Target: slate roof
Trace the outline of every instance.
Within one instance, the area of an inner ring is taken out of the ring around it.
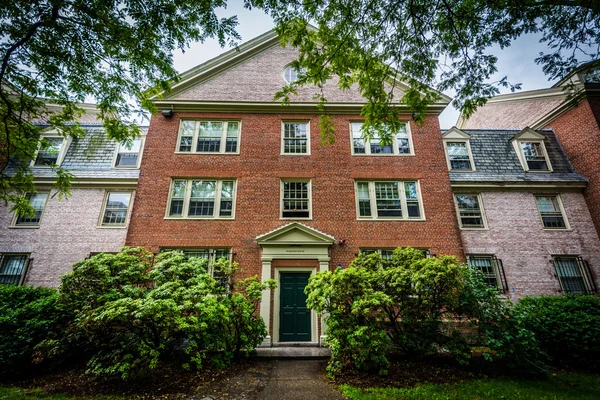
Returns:
[[[86,134],[82,139],[73,138],[63,160],[61,167],[74,174],[77,179],[137,179],[139,176],[139,169],[129,168],[113,168],[114,155],[118,145],[116,141],[108,139],[103,128],[100,124],[87,124],[81,126],[86,130]],[[37,178],[55,178],[56,174],[52,169],[40,167],[31,167],[33,175]]]
[[[549,130],[536,131],[545,136],[544,143],[554,172],[548,172],[524,171],[511,140],[521,130],[460,130],[470,136],[470,144],[475,168],[473,172],[450,172],[450,179],[452,183],[465,182],[509,183],[528,182],[533,184],[540,183],[588,183],[587,179],[581,175],[575,172],[563,151],[553,131]]]

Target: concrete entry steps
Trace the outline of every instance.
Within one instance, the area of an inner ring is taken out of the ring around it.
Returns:
[[[261,347],[256,349],[255,352],[251,353],[250,357],[260,359],[326,359],[330,358],[331,354],[330,350],[327,348],[315,346],[290,346],[282,347],[278,346],[276,347]]]

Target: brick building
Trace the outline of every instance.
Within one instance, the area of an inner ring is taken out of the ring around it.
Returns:
[[[468,262],[483,271],[489,284],[496,285],[514,301],[523,296],[530,295],[569,293],[592,293],[595,287],[595,277],[600,276],[600,242],[583,195],[588,181],[575,171],[564,154],[554,133],[548,130],[461,130],[453,128],[442,135],[448,158],[448,163],[463,245]]]
[[[560,141],[564,151],[576,170],[590,180],[584,194],[585,198],[597,231],[600,232],[600,163],[600,154],[597,150],[600,146],[600,68],[591,63],[576,70],[550,88],[497,96],[489,100],[485,106],[480,108],[467,120],[459,119],[456,126],[461,129],[523,129],[528,126],[534,129],[552,129]],[[571,92],[564,89],[572,86],[578,95],[576,102],[567,97]]]
[[[42,137],[51,144],[44,150],[39,150],[31,166],[39,193],[28,193],[27,197],[36,211],[33,217],[20,217],[9,211],[7,207],[0,205],[0,284],[11,283],[55,287],[59,285],[61,276],[72,271],[73,264],[84,259],[97,252],[117,252],[124,245],[129,216],[139,173],[139,164],[143,139],[135,140],[131,148],[108,140],[102,127],[97,123],[82,122],[87,135],[82,139],[67,139],[48,129],[43,130]],[[50,164],[59,165],[74,174],[73,185],[71,189],[72,196],[59,200],[53,187],[57,177]],[[86,118],[96,121],[94,113],[89,109]],[[9,172],[14,166],[8,165]]]
[[[449,102],[447,96],[431,107],[423,125],[414,124],[407,109],[404,115],[405,127],[395,138],[392,146],[380,146],[377,139],[365,143],[360,132],[360,110],[365,101],[356,90],[340,91],[335,80],[323,87],[337,134],[335,143],[326,147],[319,144],[318,112],[313,98],[316,88],[301,88],[289,107],[273,101],[273,94],[296,75],[288,64],[298,55],[293,48],[281,48],[276,33],[270,32],[183,74],[171,93],[154,101],[161,112],[151,120],[146,141],[139,182],[126,243],[133,246],[143,245],[153,252],[169,249],[181,249],[191,255],[213,257],[229,255],[239,263],[245,274],[277,279],[278,288],[264,298],[260,311],[269,329],[268,342],[319,341],[322,330],[316,314],[303,306],[303,289],[309,275],[324,270],[347,266],[359,251],[384,251],[401,246],[417,247],[432,254],[454,254],[464,259],[456,219],[443,145],[439,135],[438,115]],[[402,85],[397,83],[397,94],[401,95]]]

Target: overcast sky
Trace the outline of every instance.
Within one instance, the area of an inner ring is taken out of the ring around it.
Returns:
[[[498,80],[504,76],[508,76],[508,80],[512,83],[522,83],[522,90],[531,90],[549,87],[554,83],[548,81],[542,71],[541,66],[537,65],[533,61],[543,47],[536,37],[530,35],[522,37],[514,42],[512,46],[503,50],[498,49],[492,52],[498,57],[498,73],[493,77],[493,81]],[[241,44],[273,28],[274,26],[272,19],[259,10],[248,11],[240,5],[230,5],[228,9],[218,12],[223,16],[238,15],[239,22],[238,31],[242,37]],[[174,65],[179,72],[183,72],[230,49],[228,48],[221,48],[216,40],[211,40],[204,43],[193,43],[185,53],[177,52],[174,56]],[[442,128],[449,128],[456,124],[458,113],[451,105],[440,115],[440,123]],[[453,93],[445,92],[448,96],[452,97]],[[509,92],[509,89],[501,89],[505,92]]]

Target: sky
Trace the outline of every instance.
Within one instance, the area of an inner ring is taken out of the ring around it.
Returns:
[[[522,91],[546,88],[551,86],[555,82],[550,82],[544,74],[541,67],[534,63],[534,59],[545,47],[538,42],[539,38],[532,35],[527,35],[519,38],[509,47],[502,50],[498,48],[492,49],[491,53],[495,55],[498,59],[497,67],[498,71],[490,80],[496,81],[507,75],[510,83],[522,83]],[[239,20],[238,31],[242,38],[240,44],[268,31],[274,27],[272,19],[260,10],[246,10],[241,5],[230,2],[228,9],[217,11],[219,16],[226,16],[237,15]],[[221,48],[216,40],[209,40],[203,43],[192,43],[185,52],[177,51],[173,57],[174,66],[179,72],[183,72],[217,56],[230,49],[229,47]],[[455,125],[459,115],[458,111],[449,105],[440,116],[440,124],[442,129],[448,129]],[[501,93],[510,93],[509,89],[501,88]],[[453,92],[444,92],[452,98]]]

